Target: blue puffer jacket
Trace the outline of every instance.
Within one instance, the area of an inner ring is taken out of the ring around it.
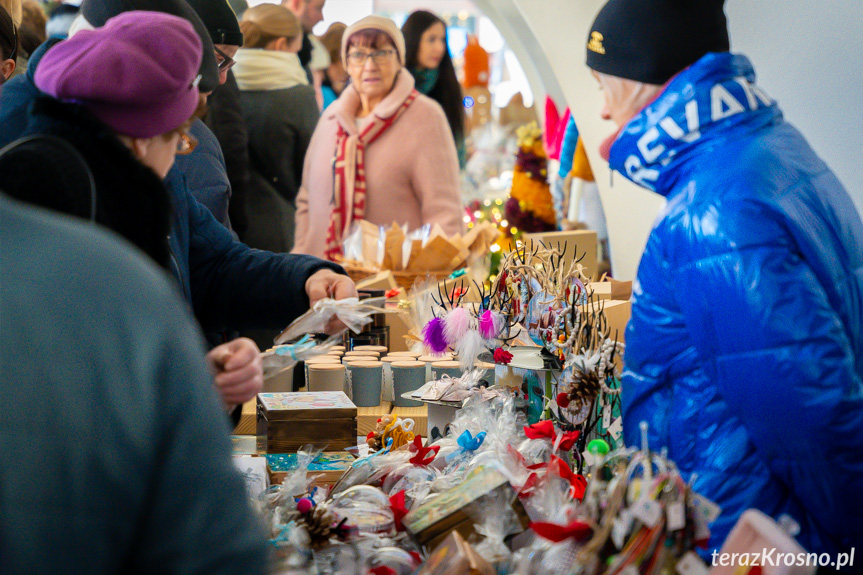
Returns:
[[[610,150],[610,164],[630,179],[668,198],[649,238],[634,284],[632,318],[626,332],[626,367],[623,377],[624,437],[629,445],[639,444],[639,422],[649,423],[651,449],[666,446],[686,478],[697,473],[694,489],[718,503],[724,511],[712,526],[711,550],[719,547],[743,510],[756,507],[775,518],[787,513],[802,526],[797,540],[809,551],[834,553],[863,543],[863,226],[854,205],[839,181],[795,128],[785,122],[775,102],[755,85],[755,74],[746,56],[710,53],[672,80],[660,97],[624,126]]]

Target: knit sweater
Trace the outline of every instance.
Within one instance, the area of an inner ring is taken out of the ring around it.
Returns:
[[[460,194],[456,148],[445,116],[440,105],[420,94],[391,127],[365,149],[365,173],[367,192],[365,219],[377,225],[406,224],[411,231],[427,223],[439,223],[447,234],[461,233],[463,211]],[[323,256],[332,205],[334,185],[333,162],[339,124],[350,134],[357,134],[356,113],[360,106],[360,98],[353,86],[348,86],[337,101],[326,109],[313,135],[305,160],[302,185],[297,201],[296,230],[294,252]],[[372,111],[377,117],[386,118],[395,113],[414,88],[414,79],[405,69],[398,74],[392,90]]]

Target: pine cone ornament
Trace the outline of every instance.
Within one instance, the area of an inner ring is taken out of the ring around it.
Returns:
[[[601,390],[601,385],[597,374],[595,370],[586,371],[580,370],[575,371],[573,381],[570,388],[567,392],[570,400],[568,409],[572,411],[579,411],[584,405],[592,403]]]
[[[328,545],[332,538],[344,539],[346,532],[344,525],[346,519],[338,521],[335,515],[327,510],[323,505],[317,505],[308,512],[300,515],[298,523],[305,528],[310,538],[310,546],[314,549],[320,549]]]

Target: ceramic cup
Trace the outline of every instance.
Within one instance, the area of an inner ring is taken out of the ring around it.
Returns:
[[[382,381],[382,363],[379,361],[359,361],[348,363],[347,368],[350,375],[350,390],[353,403],[358,407],[375,407],[381,405]]]
[[[310,365],[325,364],[340,364],[340,359],[334,356],[326,355],[319,355],[306,359],[304,362],[304,384],[307,390],[309,382],[308,375],[308,369]]]
[[[439,380],[445,374],[452,378],[457,378],[463,376],[463,371],[458,361],[452,360],[446,360],[442,361],[436,361],[431,364],[431,380]]]
[[[345,387],[346,371],[344,366],[340,364],[319,363],[310,365],[308,369],[308,386],[307,388],[309,392],[337,391],[344,391]]]
[[[386,346],[374,345],[360,345],[354,347],[352,351],[362,352],[363,351],[368,351],[375,352],[380,355],[388,354],[389,350]]]
[[[392,363],[391,367],[393,375],[393,391],[394,395],[393,404],[396,407],[418,407],[423,405],[423,402],[403,398],[402,394],[414,391],[423,386],[426,382],[426,363],[419,361],[397,361]]]

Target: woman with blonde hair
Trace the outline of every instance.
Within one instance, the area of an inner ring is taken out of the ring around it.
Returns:
[[[370,15],[345,30],[341,47],[341,57],[352,82],[323,115],[310,144],[303,174],[303,185],[298,200],[295,252],[337,259],[342,253],[342,242],[355,220],[366,220],[377,225],[406,224],[411,231],[428,224],[439,224],[447,234],[461,233],[463,210],[460,195],[456,147],[444,113],[439,104],[416,91],[414,78],[405,68],[405,43],[401,32],[390,19]]]
[[[263,4],[249,9],[244,13],[240,26],[245,38],[243,47],[236,54],[234,72],[241,91],[241,102],[249,136],[250,179],[246,206],[249,224],[244,240],[252,247],[275,252],[289,252],[293,243],[296,196],[299,190],[306,151],[319,116],[315,95],[297,55],[302,44],[303,30],[298,18],[289,10],[279,5]]]

